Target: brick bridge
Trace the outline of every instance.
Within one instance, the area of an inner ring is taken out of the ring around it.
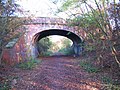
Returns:
[[[78,26],[74,27],[68,26],[68,23],[64,20],[60,18],[52,18],[44,17],[40,17],[38,18],[33,18],[29,20],[28,19],[24,20],[24,24],[18,30],[25,33],[22,34],[19,38],[15,38],[12,40],[6,45],[6,50],[5,48],[3,52],[3,56],[2,58],[3,62],[8,63],[12,65],[13,65],[20,62],[21,61],[27,60],[30,57],[34,58],[37,57],[38,53],[37,48],[37,43],[41,38],[52,35],[59,35],[64,36],[72,40],[73,44],[73,49],[76,55],[80,55],[81,51],[80,43],[82,43],[83,39],[85,36],[85,32],[77,27]]]

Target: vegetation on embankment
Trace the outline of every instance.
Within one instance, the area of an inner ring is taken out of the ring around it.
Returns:
[[[35,59],[31,58],[29,60],[22,62],[11,67],[9,66],[7,67],[6,65],[2,65],[0,66],[1,70],[0,68],[0,73],[3,73],[1,74],[0,75],[0,90],[11,90],[15,88],[11,87],[17,83],[18,82],[16,80],[20,77],[18,76],[14,76],[14,74],[11,75],[10,72],[12,69],[13,71],[11,72],[16,72],[14,70],[17,69],[22,71],[23,70],[29,70],[30,71],[36,68],[38,64],[39,64],[43,61],[39,59]]]
[[[110,54],[110,52],[108,52],[104,53],[105,57],[102,59],[98,58],[96,51],[87,51],[85,52],[84,52],[82,56],[79,56],[82,58],[78,58],[79,62],[79,66],[83,69],[84,69],[84,71],[89,73],[91,76],[92,77],[98,77],[98,79],[102,82],[103,86],[103,90],[120,90],[120,70],[117,64],[114,60]]]
[[[68,17],[68,22],[70,26],[78,26],[79,28],[79,29],[75,31],[79,33],[82,29],[85,33],[86,31],[86,37],[82,37],[84,38],[84,55],[91,60],[91,62],[85,61],[81,62],[81,64],[80,64],[83,68],[84,69],[90,72],[95,72],[99,71],[103,72],[105,71],[109,72],[109,75],[113,76],[111,77],[118,81],[119,85],[120,83],[120,42],[120,23],[119,25],[120,19],[120,12],[119,14],[120,5],[119,0],[117,3],[116,0],[110,1],[112,0],[100,0],[102,1],[95,0],[91,1],[87,0],[66,0],[66,2],[63,1],[61,8],[58,9],[58,13],[64,12],[67,13]],[[98,70],[94,68],[95,65],[98,69]],[[115,89],[118,90],[120,89]],[[91,4],[92,2],[92,6]],[[116,75],[116,79],[115,77]],[[111,88],[110,90],[112,90]]]
[[[40,64],[42,60],[36,59],[31,58],[31,59],[28,60],[20,63],[17,65],[15,66],[21,69],[28,70],[34,69],[37,65],[38,64]]]
[[[120,48],[119,50],[120,44],[120,23],[119,25],[120,17],[119,19],[120,15],[119,10],[120,9],[119,4],[120,6],[119,0],[117,3],[116,0],[110,1],[112,0],[100,0],[102,1],[95,0],[91,1],[87,0],[66,0],[65,2],[64,0],[60,8],[59,7],[57,13],[65,12],[68,16],[68,22],[70,26],[78,26],[79,28],[76,32],[80,33],[81,30],[85,32],[87,32],[86,33],[85,37],[83,37],[85,42],[84,49],[86,49],[86,51],[92,51],[93,49],[95,50],[97,54],[96,53],[97,57],[101,60],[102,63],[102,59],[104,62],[104,58],[108,58],[105,55],[106,52],[111,52],[109,53],[114,61],[115,63],[116,61],[119,70],[120,66]],[[58,1],[54,2],[52,3],[58,3],[56,2]],[[106,63],[108,61],[107,59]],[[92,2],[92,6],[91,4]]]

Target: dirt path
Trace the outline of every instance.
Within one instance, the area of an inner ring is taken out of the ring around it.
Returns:
[[[27,70],[17,71],[16,74],[19,75],[19,79],[18,77],[17,82],[14,86],[15,90],[101,90],[100,87],[101,87],[100,83],[96,78],[98,77],[93,77],[93,75],[86,72],[82,69],[79,66],[79,64],[77,60],[72,57],[51,57],[47,58],[42,58],[43,62],[34,69],[32,70]]]

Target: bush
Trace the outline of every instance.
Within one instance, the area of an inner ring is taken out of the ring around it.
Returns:
[[[9,90],[11,88],[10,83],[10,81],[8,80],[3,81],[5,82],[0,83],[0,90]]]
[[[42,56],[50,56],[54,53],[51,51],[46,51],[48,52],[44,52]]]
[[[103,89],[106,90],[120,90],[120,85],[115,85],[113,81],[112,82],[112,78],[105,76],[104,75],[101,79],[103,83],[106,83],[104,84],[103,85]]]
[[[66,48],[63,48],[58,51],[59,52],[65,55],[70,55],[74,54],[74,52],[72,48],[70,47]]]
[[[96,73],[100,71],[99,69],[95,67],[91,64],[87,62],[80,62],[80,66],[84,68],[83,69],[90,73]]]
[[[29,61],[23,62],[19,64],[18,65],[19,68],[27,70],[31,70],[31,69],[35,68],[36,65],[42,61],[40,60],[30,59]]]

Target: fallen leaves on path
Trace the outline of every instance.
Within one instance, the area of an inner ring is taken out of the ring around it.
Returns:
[[[16,82],[18,82],[13,86],[14,88],[14,90],[101,90],[101,83],[97,78],[93,78],[91,74],[85,71],[79,67],[79,63],[78,63],[77,59],[76,59],[72,57],[49,57],[47,58],[42,58],[42,63],[38,65],[35,69],[31,70],[19,70],[15,72],[14,73],[19,77]]]

